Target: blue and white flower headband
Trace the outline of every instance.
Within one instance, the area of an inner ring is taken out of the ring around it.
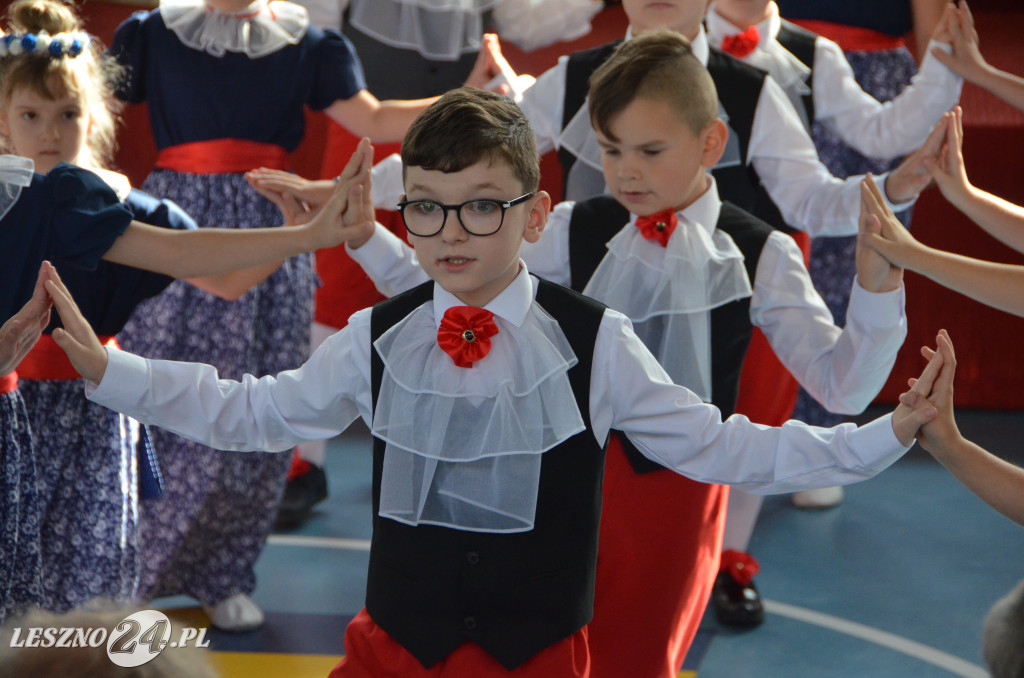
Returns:
[[[29,33],[21,35],[13,34],[4,35],[0,40],[0,58],[8,56],[16,56],[22,54],[34,54],[47,55],[52,58],[60,58],[64,57],[73,58],[79,56],[88,46],[92,38],[87,32],[77,32],[61,33],[51,36],[45,32],[34,34]]]

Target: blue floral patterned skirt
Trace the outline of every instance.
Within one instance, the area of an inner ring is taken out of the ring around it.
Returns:
[[[138,580],[138,499],[135,451],[140,429],[136,421],[86,400],[81,379],[71,380],[21,380],[20,385],[35,436],[35,453],[41,515],[43,607],[61,613],[98,597],[128,602],[135,596]]]
[[[272,527],[290,461],[290,453],[270,454],[215,451],[153,427],[153,440],[164,477],[164,497],[142,503],[140,540],[142,573],[139,595],[145,599],[178,594],[191,595],[204,604],[213,604],[238,593],[249,593],[256,587],[253,566]],[[148,357],[203,362],[217,366],[222,378],[238,379],[246,373],[262,376],[297,367],[308,357],[315,277],[311,254],[290,259],[272,275],[235,302],[224,301],[183,281],[175,282],[160,295],[140,305],[118,340],[126,350]],[[251,190],[241,174],[198,175],[156,170],[142,186],[150,194],[175,201],[203,227],[267,227],[281,225],[281,215],[271,203]]]
[[[24,402],[19,391],[0,394],[0,624],[11,614],[41,603],[40,529],[40,509],[38,500],[36,471],[31,430]]]
[[[855,274],[855,252],[856,236],[837,238],[817,238],[813,240],[809,266],[809,272],[816,288],[828,306],[838,326],[844,326],[852,282]],[[903,90],[917,70],[916,62],[906,48],[892,50],[847,52],[846,56],[862,89],[882,102],[890,100]],[[822,163],[838,178],[869,172],[878,174],[896,167],[900,160],[880,160],[868,158],[848,146],[820,123],[813,123],[812,136]],[[828,412],[801,388],[792,418],[820,426],[832,426],[844,420],[843,416]],[[897,215],[905,224],[909,225],[910,209]]]

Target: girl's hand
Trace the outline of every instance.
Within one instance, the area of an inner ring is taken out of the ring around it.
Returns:
[[[973,189],[967,175],[962,153],[963,132],[962,121],[962,110],[958,105],[953,111],[946,113],[940,123],[944,126],[944,144],[940,153],[925,161],[925,166],[946,199],[958,207]]]
[[[884,200],[872,177],[869,175],[861,181],[861,221],[863,225],[858,237],[858,250],[862,247],[869,248],[886,259],[891,265],[900,269],[911,268],[915,254],[923,247],[896,218]],[[860,275],[862,266],[862,254],[858,251],[858,276]]]
[[[46,289],[50,296],[64,326],[53,331],[52,337],[68,356],[72,364],[82,377],[96,384],[101,383],[107,364],[107,354],[88,322],[84,317],[58,275],[54,270],[46,282]]]
[[[855,251],[855,264],[858,284],[867,291],[875,293],[889,292],[898,289],[902,280],[903,269],[892,263],[879,252],[868,245],[865,241],[868,234],[881,234],[881,220],[865,207],[865,202],[862,185],[861,209],[858,222],[859,230]],[[884,218],[896,220],[883,201]],[[874,183],[872,178],[869,174],[863,181]]]
[[[511,67],[502,55],[498,35],[491,33],[485,33],[482,37],[481,47],[472,70],[464,83],[465,86],[481,89],[486,89],[489,83],[502,74],[514,73]],[[507,95],[511,93],[510,83],[500,85],[497,90],[501,95]]]
[[[15,370],[20,363],[37,342],[50,320],[50,309],[52,303],[45,287],[46,281],[50,279],[51,272],[56,277],[56,269],[48,262],[42,263],[32,297],[20,310],[0,327],[0,377]]]
[[[332,247],[342,243],[347,243],[354,248],[361,246],[369,239],[373,232],[375,220],[372,202],[370,174],[372,166],[373,148],[368,138],[363,138],[339,177],[332,196],[309,224],[317,244],[317,248]]]
[[[942,369],[932,388],[931,394],[927,399],[937,408],[937,416],[922,427],[917,436],[917,440],[925,450],[931,452],[937,449],[948,448],[962,438],[954,417],[953,385],[956,363],[954,348],[947,331],[942,329],[936,338],[937,348],[922,347],[921,351],[926,360],[932,361],[937,354],[942,356]],[[911,391],[900,395],[900,402],[914,406],[921,396],[914,388],[918,380],[910,379]]]
[[[942,16],[950,37],[953,48],[952,55],[938,49],[932,50],[932,55],[949,69],[966,80],[977,83],[990,68],[980,51],[978,33],[975,27],[973,17],[965,0],[960,0],[959,7],[952,7]]]
[[[951,414],[951,388],[953,375],[955,371],[955,362],[946,365],[944,352],[934,352],[919,378],[912,380],[911,390],[901,395],[899,404],[894,411],[892,421],[894,433],[904,446],[910,446],[919,435],[920,430],[938,417],[941,410],[945,410],[947,406],[945,390],[948,385],[949,393],[948,406]]]
[[[297,222],[289,220],[289,212],[297,213],[293,217],[299,219],[298,223],[309,221],[330,198],[336,186],[336,182],[330,179],[311,181],[292,173],[273,169],[259,168],[246,173],[246,178],[250,185],[259,193],[275,203],[286,217],[286,223],[293,224]]]

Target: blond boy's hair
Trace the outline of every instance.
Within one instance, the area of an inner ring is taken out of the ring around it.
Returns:
[[[677,111],[694,134],[699,135],[718,115],[718,98],[714,83],[707,70],[694,55],[688,39],[676,32],[666,28],[644,33],[622,44],[590,77],[589,108],[592,124],[606,137],[615,140],[609,129],[612,120],[637,98],[662,100]]]
[[[540,175],[539,160],[533,133],[525,116],[516,104],[504,96],[472,88],[465,87],[449,91],[420,114],[410,127],[402,143],[403,179],[405,169],[411,166],[448,173],[460,171],[483,159],[506,162],[527,193],[538,189]]]

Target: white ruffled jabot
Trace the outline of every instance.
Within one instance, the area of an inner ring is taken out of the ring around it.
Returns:
[[[658,360],[675,383],[685,386],[707,402],[711,399],[710,328],[710,310],[735,300],[751,296],[752,290],[744,265],[744,257],[730,237],[716,229],[710,234],[701,226],[687,221],[683,214],[676,214],[680,222],[665,247],[646,239],[635,226],[636,215],[608,244],[608,252],[595,271],[583,293],[630,317],[637,335]]]
[[[481,44],[481,37],[484,31],[483,14],[498,4],[500,0],[369,0],[353,2],[350,7],[348,19],[352,26],[383,43],[397,48],[414,50],[429,59],[444,61],[456,61],[464,54],[479,51]]]
[[[29,158],[13,155],[0,155],[0,220],[4,217],[14,205],[20,196],[22,188],[30,185],[34,172],[34,162]]]
[[[244,53],[251,58],[258,58],[275,52],[289,45],[297,44],[304,36],[309,26],[308,11],[302,6],[281,0],[257,0],[241,12],[233,14],[224,13],[208,5],[202,0],[160,0],[160,11],[165,24],[187,46],[219,57],[228,52]]]
[[[384,363],[384,373],[373,416],[372,433],[386,443],[380,494],[379,515],[412,525],[431,524],[478,532],[519,532],[531,530],[534,524],[542,454],[585,428],[566,372],[578,361],[556,321],[534,302],[519,328],[496,315],[494,320],[500,331],[491,338],[491,351],[471,368],[458,368],[436,341],[437,330],[433,302],[427,302],[386,332],[373,345]]]

